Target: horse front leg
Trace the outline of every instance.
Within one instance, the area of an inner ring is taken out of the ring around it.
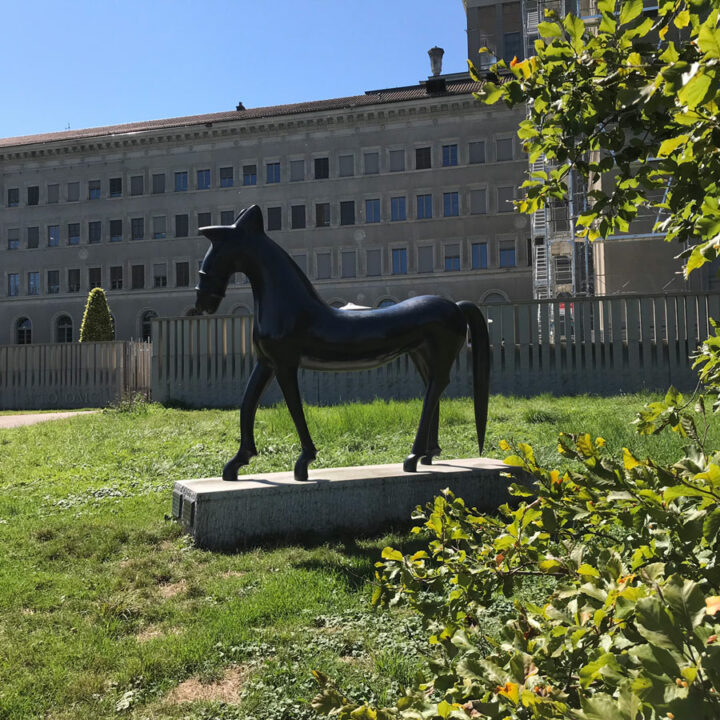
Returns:
[[[426,465],[432,465],[432,458],[441,455],[441,449],[439,446],[439,401],[430,421],[429,434],[425,451],[420,460],[421,464]],[[411,352],[411,358],[415,365],[422,379],[426,392],[430,379],[431,375],[429,367],[429,359],[420,351]]]
[[[294,477],[296,481],[306,481],[308,477],[308,464],[316,458],[317,452],[310,435],[305,418],[297,380],[297,367],[277,370],[277,378],[300,439],[302,451],[294,467]]]
[[[254,438],[254,425],[257,408],[261,397],[273,377],[273,370],[266,364],[258,361],[251,374],[242,400],[240,417],[241,431],[241,440],[240,447],[237,453],[225,466],[223,470],[223,479],[227,481],[234,481],[238,479],[238,468],[248,464],[253,456],[257,455],[257,451]]]

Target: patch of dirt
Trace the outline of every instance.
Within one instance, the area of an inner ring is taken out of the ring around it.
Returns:
[[[177,628],[173,628],[169,630],[165,631],[156,626],[151,625],[138,632],[135,636],[136,640],[141,643],[160,637],[163,637],[169,635],[176,635],[180,634],[180,630]]]
[[[242,685],[248,674],[247,668],[240,666],[232,666],[227,669],[221,679],[214,683],[202,684],[198,678],[191,678],[181,683],[166,696],[165,700],[166,704],[180,704],[201,701],[211,702],[215,701],[235,704],[239,703],[242,690]]]
[[[222,573],[221,577],[225,578],[238,577],[242,577],[248,575],[247,571],[240,571],[230,570]]]
[[[160,585],[158,589],[159,593],[163,599],[167,599],[185,591],[187,588],[187,583],[185,579],[182,579],[177,582]]]

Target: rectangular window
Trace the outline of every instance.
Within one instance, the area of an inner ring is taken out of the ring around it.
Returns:
[[[48,270],[47,275],[47,290],[48,294],[59,294],[60,290],[60,270]]]
[[[304,160],[290,160],[290,181],[300,181],[304,180],[305,176],[305,165]]]
[[[131,289],[144,289],[145,281],[145,269],[144,265],[131,265]]]
[[[120,197],[122,196],[122,178],[111,178],[109,181],[109,195],[111,198]]]
[[[152,236],[153,239],[162,239],[166,238],[166,216],[156,216],[152,218],[153,231]]]
[[[423,194],[417,196],[417,219],[427,219],[432,218],[432,194]]]
[[[187,237],[189,233],[189,216],[186,214],[179,214],[175,216],[175,237]]]
[[[483,189],[470,190],[470,214],[484,214],[487,212],[486,191],[483,187]]]
[[[458,165],[458,148],[457,144],[442,145],[442,165],[445,167]]]
[[[211,189],[211,174],[210,169],[202,169],[197,171],[197,190]]]
[[[459,215],[459,192],[448,192],[443,194],[443,213],[445,217],[453,217]]]
[[[88,183],[88,200],[97,200],[101,198],[101,184],[100,180],[90,180]]]
[[[18,228],[12,228],[8,230],[8,250],[15,250],[19,249],[20,241],[20,232]]]
[[[27,188],[27,205],[31,206],[38,205],[39,201],[39,186],[31,186]]]
[[[341,276],[344,278],[352,278],[356,277],[356,252],[354,251],[343,251],[341,254]]]
[[[165,193],[165,185],[166,177],[164,173],[157,173],[152,175],[152,194],[161,194]]]
[[[503,34],[503,54],[502,56],[508,65],[512,62],[515,57],[518,61],[524,59],[522,36],[522,32],[508,32]]]
[[[27,228],[27,245],[28,249],[35,249],[39,247],[39,227],[34,226]]]
[[[306,227],[305,205],[295,205],[291,207],[291,229],[301,229]]]
[[[407,252],[406,248],[397,248],[392,250],[392,274],[394,275],[407,274]]]
[[[235,218],[235,214],[234,210],[225,210],[220,212],[220,224],[224,226],[228,226],[234,224]]]
[[[167,263],[158,263],[153,265],[153,287],[158,288],[167,287]]]
[[[366,175],[379,173],[379,152],[367,152],[363,154],[364,166],[364,174]]]
[[[187,287],[190,285],[189,274],[189,263],[182,261],[175,264],[176,287]]]
[[[416,148],[415,153],[415,158],[416,162],[415,165],[416,169],[428,169],[432,167],[431,158],[431,147],[422,147],[420,148]]]
[[[485,142],[483,141],[469,142],[469,161],[471,164],[486,163],[485,146]]]
[[[90,221],[88,224],[88,242],[92,244],[101,242],[102,228],[101,221]]]
[[[329,178],[329,157],[324,157],[322,158],[314,158],[314,175],[315,179],[325,179]]]
[[[366,251],[366,276],[380,276],[382,271],[381,264],[381,249],[371,249]]]
[[[513,159],[513,142],[512,138],[498,138],[496,141],[496,157],[497,161],[508,161]]]
[[[341,177],[345,177],[354,176],[354,155],[341,155],[338,159],[338,175]]]
[[[498,205],[497,213],[511,213],[514,209],[513,203],[514,197],[514,186],[506,186],[504,187],[498,187],[497,191]]]
[[[389,150],[389,168],[391,172],[405,171],[405,149]]]
[[[144,176],[142,175],[130,176],[130,195],[135,196],[144,194]]]
[[[274,162],[272,163],[266,163],[266,184],[280,183],[280,162]]]
[[[252,186],[257,184],[257,167],[254,163],[249,165],[243,165],[243,186]]]
[[[307,257],[305,253],[298,254],[294,254],[291,256],[293,260],[305,275],[307,275]]]
[[[123,287],[123,266],[110,266],[110,289],[115,290],[121,290]]]
[[[101,287],[102,281],[102,273],[100,267],[94,267],[88,269],[88,285],[90,289]]]
[[[365,217],[366,223],[380,223],[380,199],[376,198],[377,199],[366,199],[365,204]]]
[[[197,214],[197,227],[200,228],[209,226],[212,224],[211,217],[211,212],[202,212]]]
[[[340,225],[355,225],[355,202],[351,200],[352,201],[340,201]]]
[[[318,203],[315,207],[315,215],[316,227],[328,227],[330,224],[330,203]]]
[[[80,291],[80,268],[74,268],[72,269],[68,269],[68,292],[72,293]]]
[[[144,239],[144,217],[140,217],[138,218],[131,218],[131,240],[140,240]]]
[[[68,245],[76,245],[80,244],[80,223],[68,223]]]
[[[429,273],[434,271],[434,250],[433,246],[424,246],[418,248],[418,273]]]
[[[28,273],[28,295],[40,295],[40,272],[32,271]]]
[[[48,247],[58,247],[60,244],[60,225],[49,225],[47,231],[48,229]]]
[[[472,264],[472,269],[487,269],[488,265],[488,258],[487,243],[472,243],[472,256],[471,260]]]
[[[220,188],[233,187],[234,183],[234,171],[233,167],[223,167],[219,169],[220,184]]]
[[[175,192],[184,192],[188,190],[188,171],[180,171],[174,173],[174,184]]]
[[[122,219],[109,220],[110,242],[119,242],[123,240]]]
[[[7,192],[7,203],[8,207],[17,207],[19,204],[19,188],[9,188]]]
[[[461,269],[460,260],[460,248],[459,244],[453,243],[445,246],[444,267],[445,271],[458,271]]]
[[[8,273],[8,296],[15,297],[19,295],[19,273]]]
[[[499,250],[499,267],[515,267],[516,263],[515,248],[513,247],[501,247]]]
[[[401,221],[406,220],[406,197],[393,197],[391,200],[391,221]]]
[[[329,279],[331,276],[331,256],[329,252],[318,252],[316,255],[316,263],[317,279]]]
[[[55,204],[59,202],[59,184],[48,184],[47,189],[47,200],[48,204]]]
[[[282,230],[282,207],[267,207],[267,231]]]
[[[80,182],[69,182],[67,185],[67,202],[78,202],[80,199]]]

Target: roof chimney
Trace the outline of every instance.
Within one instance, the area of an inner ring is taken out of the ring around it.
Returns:
[[[444,50],[437,46],[435,46],[428,51],[431,63],[431,70],[434,77],[438,77],[442,71],[442,59],[444,54]]]
[[[431,61],[431,66],[432,74],[425,83],[426,92],[429,94],[446,92],[446,83],[445,78],[441,77],[442,67],[442,58],[445,51],[441,48],[436,46],[427,51]]]

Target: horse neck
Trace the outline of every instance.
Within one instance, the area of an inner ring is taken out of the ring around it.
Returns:
[[[310,282],[286,251],[273,241],[266,234],[254,239],[249,251],[247,250],[239,260],[238,269],[246,274],[251,285],[255,302],[261,302],[266,298],[272,298],[272,302],[276,304],[281,300],[290,305],[302,300],[325,305]]]

